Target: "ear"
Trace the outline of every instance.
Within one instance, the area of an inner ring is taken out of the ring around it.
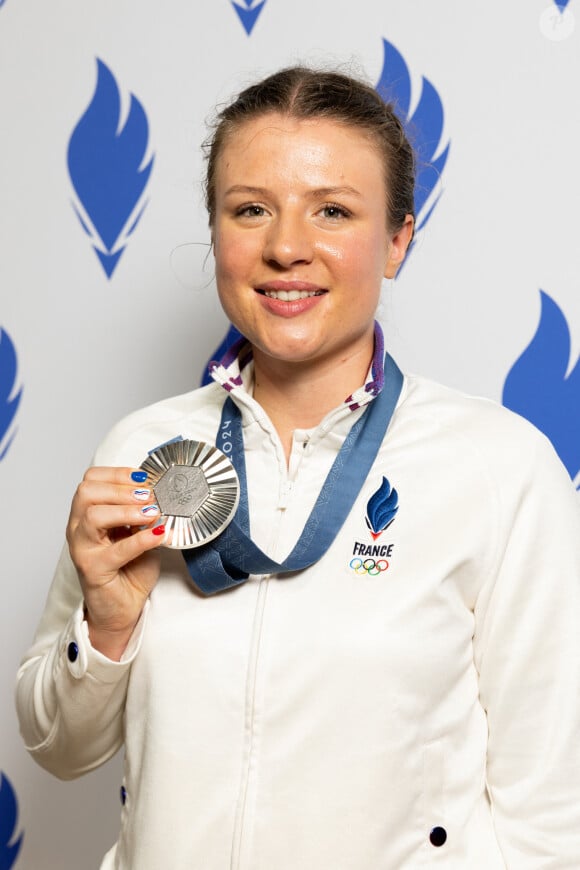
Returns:
[[[408,214],[401,228],[394,234],[389,245],[388,257],[384,273],[384,278],[394,278],[405,257],[407,250],[412,238],[414,225],[414,219],[412,215]]]

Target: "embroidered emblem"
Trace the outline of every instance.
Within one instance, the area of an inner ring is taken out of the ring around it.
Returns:
[[[383,477],[381,485],[377,491],[372,495],[367,504],[367,508],[365,520],[373,540],[376,540],[391,524],[394,520],[398,509],[398,495],[396,489],[392,487],[387,478]]]
[[[371,558],[362,559],[360,558],[353,558],[350,562],[349,568],[359,575],[366,575],[375,576],[389,569],[389,564],[388,560],[384,559],[375,560]]]
[[[365,522],[374,543],[355,539],[348,567],[354,574],[376,576],[390,569],[395,543],[376,542],[379,537],[393,522],[398,511],[399,503],[397,490],[392,486],[387,478],[383,476],[381,484],[367,502]]]

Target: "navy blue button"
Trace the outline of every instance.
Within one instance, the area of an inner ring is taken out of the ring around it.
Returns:
[[[69,643],[67,650],[67,655],[70,662],[74,662],[77,660],[79,652],[77,643],[73,641]]]
[[[447,832],[443,827],[437,826],[431,830],[429,837],[431,844],[436,847],[441,847],[445,843],[447,838]]]
[[[120,797],[122,805],[124,806],[126,802],[127,796],[126,788],[123,786],[121,786],[120,791]]]

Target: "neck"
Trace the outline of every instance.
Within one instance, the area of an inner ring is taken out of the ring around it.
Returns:
[[[345,358],[310,362],[290,363],[270,358],[254,348],[254,398],[265,410],[278,433],[288,461],[291,449],[294,429],[309,429],[318,425],[326,415],[349,395],[364,384],[372,358],[373,348],[372,344]]]

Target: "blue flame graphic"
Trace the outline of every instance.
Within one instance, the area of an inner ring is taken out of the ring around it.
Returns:
[[[263,0],[252,7],[253,0],[243,0],[245,7],[239,5],[233,0],[231,0],[232,5],[236,12],[248,36],[250,35],[263,8],[267,0]]]
[[[554,2],[561,14],[564,12],[569,2],[569,0],[554,0]]]
[[[367,504],[366,522],[371,534],[375,539],[394,521],[398,508],[398,495],[396,489],[392,488],[387,478],[383,477],[381,485],[377,491],[372,495]]]
[[[503,404],[528,419],[549,437],[573,480],[580,470],[580,357],[569,372],[571,347],[570,331],[564,314],[552,298],[541,290],[541,316],[539,326],[529,345],[514,364],[506,378],[503,393]]]
[[[142,167],[148,145],[149,132],[146,114],[140,102],[131,94],[129,113],[124,124],[120,129],[121,113],[120,92],[115,78],[104,62],[97,58],[97,83],[94,95],[87,109],[78,122],[71,136],[68,149],[68,169],[78,200],[75,210],[83,228],[92,239],[93,246],[107,276],[111,278],[129,237],[135,229],[147,203],[141,200],[152,169],[153,157]]]
[[[15,348],[8,334],[0,328],[0,461],[4,458],[17,431],[11,428],[19,405],[22,393],[22,387],[15,393],[17,374],[17,360]]]
[[[10,844],[17,827],[18,810],[15,792],[6,776],[2,773],[0,777],[0,870],[9,870],[14,866],[22,844],[23,836],[22,832],[14,843]]]
[[[420,96],[413,114],[409,116],[411,101],[411,79],[408,67],[399,51],[388,40],[383,39],[384,56],[383,67],[376,89],[385,102],[393,102],[396,111],[403,124],[417,156],[417,173],[415,199],[415,209],[417,221],[416,229],[420,230],[429,219],[441,194],[437,196],[434,202],[426,209],[427,205],[444,169],[449,152],[450,142],[441,150],[441,139],[443,130],[444,114],[442,102],[436,90],[430,81],[423,76]]]

